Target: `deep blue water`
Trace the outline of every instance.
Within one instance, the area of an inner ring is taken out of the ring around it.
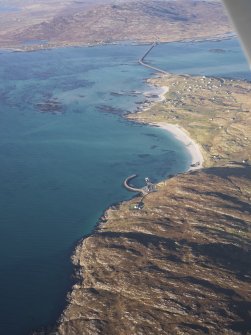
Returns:
[[[117,115],[135,109],[138,103],[144,100],[142,92],[150,89],[144,82],[153,73],[137,64],[137,60],[146,50],[146,46],[117,45],[88,48],[69,48],[26,53],[0,53],[0,207],[0,285],[1,289],[0,320],[0,334],[17,335],[27,334],[31,329],[54,323],[62,309],[67,291],[71,284],[71,273],[70,256],[75,243],[83,236],[91,231],[104,209],[112,203],[127,199],[133,196],[122,187],[123,179],[134,173],[139,174],[137,184],[142,184],[144,177],[148,176],[155,181],[163,179],[169,175],[186,170],[190,162],[190,157],[183,146],[162,130],[128,122]],[[216,42],[182,44],[176,43],[159,46],[149,58],[155,65],[165,66],[168,70],[192,73],[210,74],[207,59],[212,53],[215,64],[214,75],[226,65],[245,77],[245,62],[240,48],[232,41],[228,47],[229,52],[221,53],[212,52]],[[55,113],[47,113],[48,103]],[[216,45],[225,49],[225,41]],[[187,56],[188,50],[196,61]]]

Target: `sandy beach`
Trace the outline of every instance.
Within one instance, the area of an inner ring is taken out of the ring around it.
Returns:
[[[196,166],[191,166],[188,171],[196,170],[198,169],[202,169],[204,160],[199,144],[191,138],[188,132],[182,127],[177,124],[171,124],[163,122],[159,122],[155,123],[149,123],[160,128],[164,129],[170,133],[172,133],[176,139],[184,144],[189,152],[192,158],[191,165],[195,165]],[[163,86],[159,87],[153,86],[157,90],[156,94],[157,93],[159,97],[156,102],[159,102],[164,101],[166,97],[165,96],[168,91],[169,93],[169,86]],[[143,111],[148,109],[150,107],[145,107],[147,108],[143,108],[142,107]],[[151,92],[146,92],[146,94],[153,93]]]
[[[194,164],[197,165],[193,167],[191,166],[189,170],[189,171],[193,170],[200,169],[203,167],[203,163],[204,161],[203,156],[201,152],[200,147],[194,140],[192,140],[186,130],[178,125],[171,124],[165,123],[159,122],[161,123],[154,123],[154,125],[166,130],[174,135],[175,138],[183,143],[186,147],[192,157],[192,163],[190,164]]]

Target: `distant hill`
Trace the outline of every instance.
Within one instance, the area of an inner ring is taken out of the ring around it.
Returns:
[[[137,1],[116,1],[109,3],[101,4],[97,3],[87,6],[85,1],[85,7],[82,2],[76,4],[76,2],[67,4],[60,12],[55,11],[54,17],[51,12],[46,20],[44,15],[42,21],[40,17],[38,24],[27,24],[0,36],[0,45],[20,45],[28,41],[45,41],[50,45],[66,45],[87,44],[108,43],[120,41],[150,42],[154,40],[158,40],[163,42],[186,39],[197,38],[208,38],[225,34],[231,32],[226,16],[220,3],[213,1],[200,1],[188,0],[184,1],[180,0],[175,1],[153,0],[141,0]]]

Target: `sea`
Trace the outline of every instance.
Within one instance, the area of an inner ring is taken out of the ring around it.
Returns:
[[[1,5],[0,3],[0,14],[3,13],[9,13],[16,12],[20,11],[20,8],[19,7],[11,6]]]
[[[65,306],[66,296],[73,282],[73,268],[69,259],[76,244],[82,237],[91,233],[104,210],[112,204],[129,199],[134,195],[122,187],[123,180],[129,175],[138,174],[135,185],[143,187],[145,176],[157,183],[171,175],[186,171],[191,163],[191,158],[185,146],[162,129],[130,122],[123,117],[128,113],[135,112],[146,99],[145,92],[156,95],[157,91],[146,83],[147,78],[155,77],[156,73],[139,65],[137,60],[142,56],[149,46],[126,43],[122,44],[88,47],[73,47],[31,52],[13,52],[0,50],[0,246],[0,335],[26,335],[46,325],[54,324]],[[237,39],[218,41],[170,43],[158,45],[147,58],[149,63],[174,73],[181,73],[228,77],[251,80],[247,65]]]

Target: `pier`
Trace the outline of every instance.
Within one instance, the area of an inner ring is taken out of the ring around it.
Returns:
[[[145,67],[149,68],[153,70],[164,74],[168,74],[168,72],[161,69],[157,67],[152,66],[144,62],[144,61],[146,57],[151,51],[158,43],[155,41],[149,48],[142,57],[138,60],[139,64],[140,64]]]

